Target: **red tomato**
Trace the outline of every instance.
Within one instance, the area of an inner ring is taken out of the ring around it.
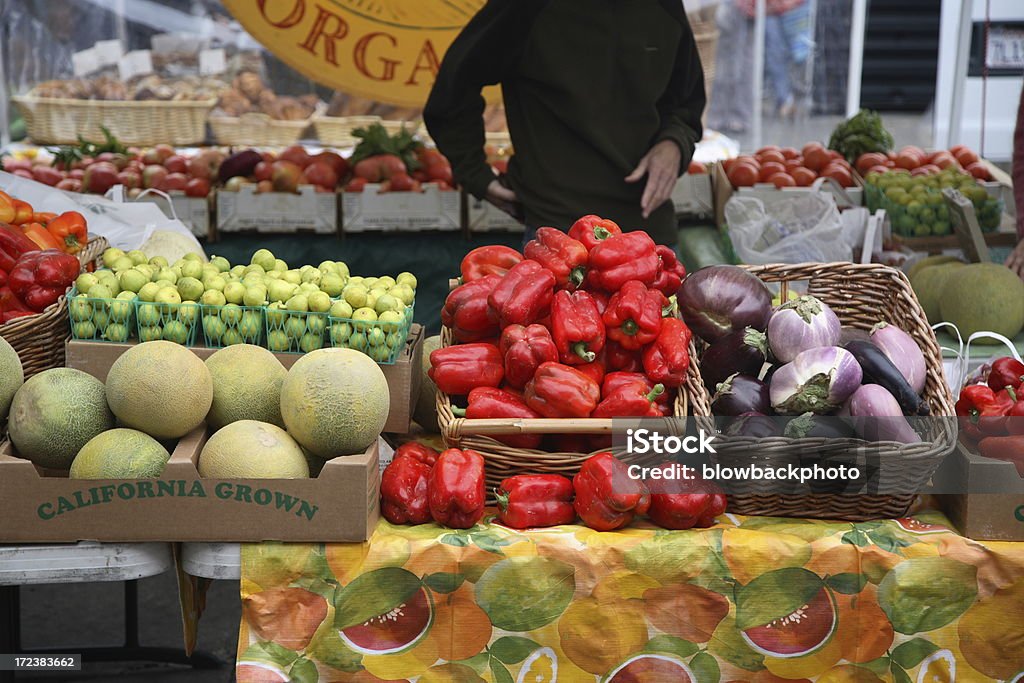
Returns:
[[[782,164],[784,164],[786,157],[785,158],[779,150],[768,150],[763,152],[759,152],[757,155],[758,160],[763,164],[770,162],[776,162]]]
[[[307,181],[312,184],[323,187],[332,188],[336,186],[339,180],[339,176],[332,166],[326,161],[314,161],[306,168],[305,173]]]
[[[800,156],[800,152],[792,147],[784,147],[779,150],[782,154],[787,160],[794,159]]]
[[[692,175],[703,174],[707,173],[706,167],[701,163],[692,160],[689,164],[687,172]]]
[[[813,171],[805,167],[799,166],[791,171],[791,174],[797,186],[804,187],[812,185],[818,175]]]
[[[364,178],[356,177],[349,181],[349,182],[344,188],[344,192],[355,193],[362,193],[368,181]]]
[[[908,171],[916,168],[921,165],[921,158],[912,153],[904,152],[899,152],[895,161],[897,167],[908,170]]]
[[[775,161],[769,161],[762,164],[758,176],[759,182],[770,182],[770,178],[777,173],[785,173],[786,169],[784,163]]]
[[[783,172],[774,173],[769,180],[776,188],[791,187],[797,186],[793,177],[787,173]]]
[[[200,198],[208,196],[210,191],[210,183],[208,179],[200,178],[193,178],[189,180],[184,189],[186,195],[190,197],[196,197]]]
[[[803,146],[801,153],[805,158],[808,154],[809,150],[816,149],[824,149],[824,146],[819,142],[810,142]]]
[[[403,173],[398,173],[391,176],[389,188],[392,191],[413,191],[414,189],[418,189],[419,182],[417,181],[407,174]]]
[[[792,173],[794,169],[802,167],[802,160],[798,159],[786,159],[785,164],[786,172],[793,174]]]
[[[966,145],[958,144],[950,147],[949,152],[955,157],[962,152],[970,149]]]
[[[938,151],[930,156],[928,163],[936,165],[941,169],[945,169],[951,166],[958,166],[958,163],[953,155],[946,151]]]
[[[931,164],[925,164],[911,171],[911,176],[930,175],[940,172],[941,170],[937,165]]]
[[[979,161],[977,161],[968,165],[965,170],[978,180],[989,181],[991,180],[991,176],[986,166]]]
[[[755,153],[756,156],[759,156],[767,152],[775,152],[780,151],[780,147],[776,145],[765,145],[758,149]]]
[[[883,154],[872,152],[868,152],[858,157],[855,164],[857,171],[863,174],[871,167],[885,164],[887,157]]]
[[[954,155],[957,160],[965,169],[971,165],[979,161],[979,156],[969,149],[964,149]]]
[[[853,185],[851,172],[843,167],[836,165],[830,165],[821,173],[822,177],[832,178],[842,186],[842,187],[847,188]]]
[[[760,162],[755,157],[748,155],[742,155],[735,158],[726,160],[723,165],[727,173],[736,165],[742,163],[746,163],[753,166],[755,169],[760,170]]]
[[[875,173],[884,174],[890,171],[890,167],[881,164],[872,167],[868,169],[863,175],[869,175]]]
[[[757,182],[758,176],[758,170],[749,164],[741,163],[733,164],[732,169],[727,174],[730,183],[735,187],[747,187],[752,186]]]
[[[832,159],[828,151],[820,145],[805,147],[803,153],[804,161],[804,165],[808,168],[814,171],[821,171],[828,163]]]
[[[843,156],[837,151],[829,149],[831,150],[827,150],[829,155],[830,159],[834,160],[838,160],[843,159]]]

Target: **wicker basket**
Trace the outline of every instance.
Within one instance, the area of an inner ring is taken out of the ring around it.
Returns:
[[[29,137],[37,144],[76,144],[80,135],[87,139],[103,139],[100,126],[104,126],[124,144],[135,145],[153,145],[163,143],[180,146],[202,143],[206,139],[205,128],[207,117],[216,103],[215,99],[191,101],[114,101],[18,96],[11,98],[25,119]]]
[[[493,436],[527,434],[611,435],[614,420],[601,418],[559,419],[467,419],[454,416],[449,395],[439,391],[437,395],[438,420],[443,440],[448,447],[472,449],[481,453],[486,462],[485,472],[488,491],[498,486],[503,479],[519,474],[552,473],[572,477],[593,453],[551,452],[511,447],[492,438]],[[710,407],[695,363],[691,363],[685,384],[679,388],[674,405],[674,415],[679,418],[690,414],[700,416],[710,416]],[[641,455],[618,453],[621,460],[631,463],[649,465],[661,463],[665,458],[661,454]],[[664,434],[676,434],[683,430],[685,422],[673,418],[665,419]],[[441,340],[443,348],[453,344],[450,328],[442,327]],[[691,357],[695,357],[695,349],[691,343]]]
[[[259,112],[250,112],[237,117],[219,116],[210,116],[209,121],[214,138],[220,145],[237,146],[282,147],[294,144],[303,138],[305,131],[309,128],[313,118],[294,121],[277,120]]]
[[[784,467],[808,453],[824,456],[839,456],[847,463],[864,459],[868,452],[882,465],[898,460],[899,467],[886,467],[884,484],[900,491],[916,491],[925,485],[945,456],[955,445],[957,434],[952,396],[943,376],[941,355],[935,336],[905,275],[899,270],[877,264],[810,263],[795,265],[746,266],[764,282],[780,283],[784,301],[791,285],[796,282],[808,283],[808,293],[829,304],[844,326],[867,330],[880,321],[899,326],[918,343],[926,359],[927,373],[924,395],[933,416],[952,418],[944,420],[929,420],[922,442],[914,444],[891,442],[870,443],[860,439],[718,437],[714,462],[730,467],[749,465]],[[770,482],[751,482],[746,485],[736,484],[728,509],[737,514],[848,520],[853,521],[899,517],[905,513],[916,497],[914,493],[891,495],[814,494],[798,495],[771,492]]]

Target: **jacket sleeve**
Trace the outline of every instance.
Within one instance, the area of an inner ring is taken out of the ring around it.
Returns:
[[[682,154],[680,175],[685,172],[693,155],[696,143],[702,138],[702,126],[701,119],[706,103],[705,87],[702,67],[694,35],[680,0],[663,0],[662,4],[670,15],[680,23],[682,32],[669,85],[658,104],[658,108],[661,118],[661,128],[654,141],[671,140],[680,146]]]
[[[498,84],[513,73],[523,49],[538,2],[521,0],[488,0],[487,4],[473,17],[449,48],[444,58],[424,111],[424,122],[438,149],[451,161],[455,179],[477,198],[483,197],[489,184],[496,177],[486,161],[483,115],[486,103],[480,91],[486,86]]]

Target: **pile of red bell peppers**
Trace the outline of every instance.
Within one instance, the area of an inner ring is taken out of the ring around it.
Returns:
[[[986,375],[979,378],[979,383],[964,387],[956,404],[956,413],[959,419],[961,434],[977,443],[978,452],[985,457],[1007,461],[1014,464],[1020,476],[1024,479],[1024,364],[1012,357],[1002,357],[993,362]]]
[[[421,524],[433,521],[446,527],[464,529],[474,526],[483,516],[485,501],[484,459],[480,454],[471,450],[448,449],[441,453],[428,446],[410,441],[398,448],[391,463],[386,467],[381,479],[381,511],[386,520],[396,524]]]
[[[5,223],[0,223],[0,325],[16,318],[37,314],[58,300],[79,275],[80,265],[76,257],[54,249],[40,250],[38,246],[16,227]]]
[[[442,323],[451,330],[454,345],[431,352],[429,374],[439,389],[453,397],[457,413],[468,418],[521,418],[652,417],[670,415],[676,389],[684,382],[689,364],[690,329],[675,316],[674,297],[686,272],[670,248],[656,245],[643,231],[625,233],[612,221],[589,215],[576,222],[567,234],[553,228],[540,228],[521,253],[504,245],[486,246],[468,252],[461,265],[461,285],[449,294],[442,311]],[[540,448],[541,436],[519,435],[501,439],[514,447]],[[594,450],[593,443],[573,444],[558,438],[546,446],[556,450]]]

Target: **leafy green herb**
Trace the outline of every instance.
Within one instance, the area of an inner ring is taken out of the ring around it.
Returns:
[[[862,109],[858,114],[837,126],[830,137],[828,147],[842,154],[850,163],[854,163],[859,156],[868,152],[886,153],[894,147],[894,137],[884,128],[881,118],[877,112]]]
[[[353,153],[352,160],[353,164],[372,156],[383,154],[391,154],[400,157],[410,172],[419,169],[420,165],[416,153],[423,146],[421,142],[414,138],[413,134],[404,127],[394,136],[389,135],[386,129],[380,123],[375,123],[367,127],[354,129],[352,135],[360,140]]]

